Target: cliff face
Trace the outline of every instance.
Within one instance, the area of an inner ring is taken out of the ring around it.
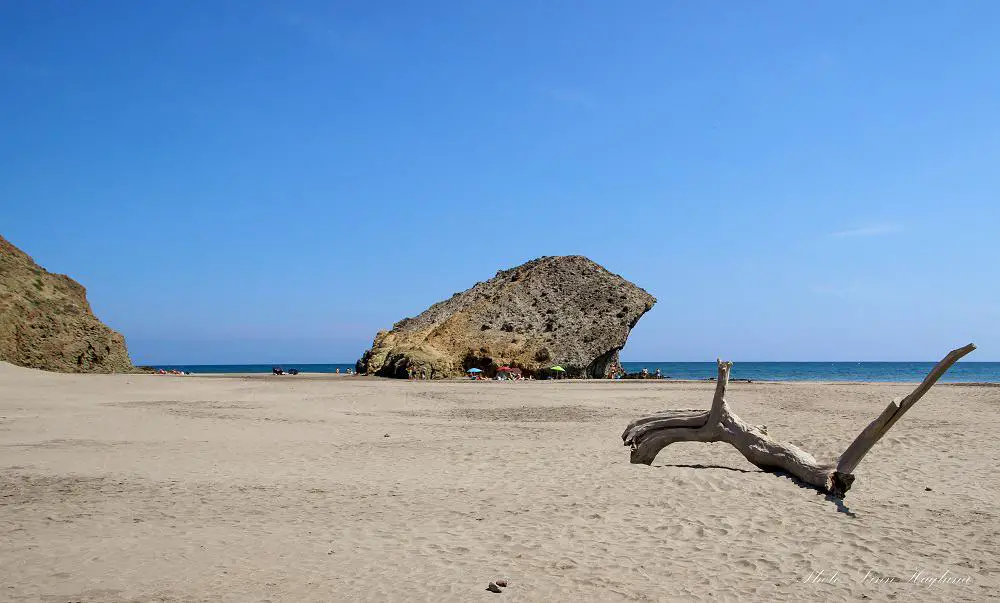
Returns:
[[[586,258],[579,256],[542,257],[506,271],[499,271],[495,277],[432,306],[415,318],[408,318],[396,323],[391,331],[379,331],[371,347],[356,364],[358,372],[391,377],[406,377],[409,367],[435,378],[461,376],[470,368],[479,368],[491,376],[501,364],[516,367],[529,374],[538,374],[557,364],[564,368],[567,376],[603,377],[618,366],[618,353],[638,319],[657,302],[647,292]]]
[[[36,264],[30,257],[0,236],[0,359],[21,366],[61,372],[128,372],[133,370],[123,337],[100,322],[91,311],[84,287],[67,276],[50,273]]]

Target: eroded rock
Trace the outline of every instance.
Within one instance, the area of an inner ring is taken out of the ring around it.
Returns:
[[[20,366],[63,372],[129,372],[133,370],[123,336],[103,324],[92,312],[83,286],[67,276],[50,273],[38,265],[26,254],[0,236],[0,359]]]
[[[618,355],[635,323],[657,302],[649,293],[582,256],[556,256],[536,259],[512,269],[498,272],[495,277],[434,305],[416,317],[399,320],[390,331],[378,331],[372,346],[357,363],[357,372],[405,379],[411,369],[426,371],[433,378],[462,376],[469,368],[480,368],[486,376],[493,376],[502,365],[520,368],[525,375],[544,375],[554,364],[563,367],[567,377],[602,377],[619,368]]]

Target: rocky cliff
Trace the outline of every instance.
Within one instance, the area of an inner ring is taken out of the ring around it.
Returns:
[[[391,331],[380,331],[357,364],[357,372],[392,377],[405,377],[410,368],[434,378],[461,376],[470,368],[479,368],[491,377],[502,364],[518,368],[528,374],[541,374],[554,365],[560,365],[570,377],[603,377],[618,366],[618,354],[635,324],[657,301],[647,292],[581,255],[539,258],[507,271],[500,271],[491,279],[432,306],[415,318],[408,318],[396,323]]]
[[[36,264],[30,257],[0,236],[0,359],[21,366],[61,372],[125,372],[133,370],[122,335],[105,326],[92,313],[84,287],[67,276],[50,273]]]

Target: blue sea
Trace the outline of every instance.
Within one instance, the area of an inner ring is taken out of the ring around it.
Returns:
[[[730,375],[731,379],[748,379],[754,381],[849,381],[872,382],[920,382],[935,365],[935,362],[734,362]],[[716,362],[623,362],[623,367],[629,373],[638,372],[646,367],[652,374],[658,367],[664,376],[677,379],[701,379],[714,378],[717,374]],[[958,362],[939,381],[944,382],[1000,382],[1000,362]]]
[[[281,363],[277,364],[235,364],[191,365],[150,365],[157,369],[177,370],[194,374],[251,373],[272,373],[273,367],[281,367],[286,371],[293,368],[305,373],[334,373],[338,371],[344,373],[355,368],[355,363],[312,364]]]
[[[735,362],[730,378],[757,381],[851,381],[874,382],[920,382],[937,362]],[[304,373],[334,373],[338,368],[341,373],[354,368],[354,364],[299,364],[289,363],[280,365],[264,364],[217,365],[157,365],[156,368],[173,369],[194,373],[271,373],[273,365],[286,369],[295,368]],[[623,362],[623,367],[630,373],[640,372],[645,367],[652,374],[658,367],[664,376],[675,379],[698,380],[716,377],[716,362]],[[941,382],[985,382],[1000,383],[1000,362],[958,362],[943,376]]]

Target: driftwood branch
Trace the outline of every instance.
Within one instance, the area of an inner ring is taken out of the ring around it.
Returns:
[[[730,410],[725,398],[732,363],[719,360],[716,388],[710,410],[668,410],[635,420],[629,424],[622,436],[625,445],[631,447],[631,462],[649,465],[663,448],[675,442],[685,441],[708,442],[726,442],[732,445],[752,463],[766,470],[788,472],[802,481],[840,498],[844,497],[854,481],[854,470],[868,452],[885,434],[938,380],[955,362],[975,349],[973,343],[952,351],[941,360],[914,391],[898,402],[894,401],[870,424],[856,438],[840,457],[832,463],[822,464],[805,451],[793,445],[776,441],[768,436],[765,428],[748,425]]]

